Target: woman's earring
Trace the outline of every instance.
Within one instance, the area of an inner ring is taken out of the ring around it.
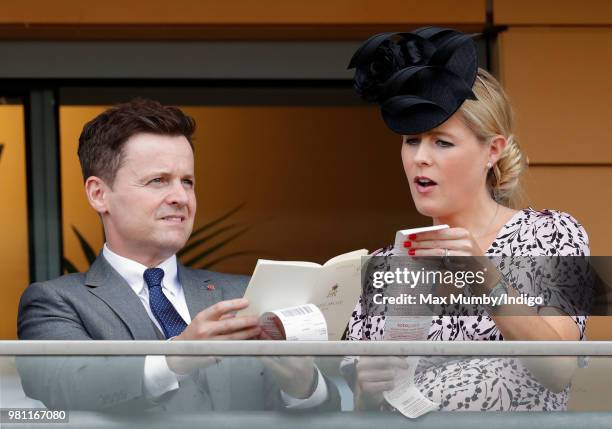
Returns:
[[[487,166],[487,169],[490,169],[492,167],[492,163],[490,162],[488,162],[486,166]]]

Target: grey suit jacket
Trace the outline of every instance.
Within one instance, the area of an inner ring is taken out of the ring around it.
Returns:
[[[25,393],[53,408],[103,410],[140,410],[146,408],[182,411],[209,409],[220,410],[283,409],[278,386],[257,358],[226,358],[218,364],[196,372],[193,376],[179,382],[181,387],[170,392],[154,402],[147,399],[143,388],[144,356],[129,357],[21,357],[17,363]],[[20,301],[18,319],[18,337],[24,340],[156,340],[164,338],[148,315],[139,298],[120,275],[113,269],[103,256],[99,255],[87,273],[70,274],[47,282],[31,284],[24,292]],[[187,268],[179,264],[178,273],[191,317],[218,301],[242,297],[248,282],[248,277]],[[327,381],[329,397],[325,403],[312,409],[317,411],[339,409],[339,396],[333,383]]]

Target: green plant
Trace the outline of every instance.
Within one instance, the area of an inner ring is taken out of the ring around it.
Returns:
[[[88,263],[88,266],[90,266],[96,258],[96,254],[91,246],[75,226],[71,224],[71,228],[77,237],[82,251]],[[67,259],[68,258],[63,257],[63,271],[67,273],[75,273],[79,271],[73,263]]]
[[[218,255],[221,250],[229,243],[240,237],[249,230],[251,226],[242,226],[237,223],[223,224],[245,206],[246,203],[242,203],[217,218],[194,230],[190,236],[184,248],[177,252],[177,256],[185,266],[202,269],[209,269],[221,262],[235,257],[263,253],[257,250],[247,250]],[[87,241],[76,227],[72,224],[71,228],[77,237],[82,251],[90,267],[97,256],[91,245]],[[73,273],[79,271],[69,259],[63,257],[63,273]],[[219,242],[209,245],[210,241],[216,238],[221,238]]]

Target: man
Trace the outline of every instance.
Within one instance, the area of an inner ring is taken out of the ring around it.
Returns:
[[[78,152],[89,203],[99,213],[104,227],[106,242],[101,253],[88,271],[29,286],[21,297],[18,320],[19,339],[36,340],[142,340],[168,339],[174,341],[219,339],[242,340],[261,338],[263,334],[256,317],[235,317],[234,312],[248,306],[243,296],[249,278],[186,268],[177,261],[176,252],[184,246],[192,231],[196,207],[193,146],[191,141],[195,126],[194,120],[177,108],[164,106],[154,101],[139,99],[109,109],[85,125],[79,140]],[[139,409],[153,407],[181,410],[194,409],[339,408],[337,389],[326,381],[309,359],[275,360],[237,359],[190,358],[148,356],[135,358],[22,358],[17,362],[27,396],[42,400],[49,407],[75,409]]]

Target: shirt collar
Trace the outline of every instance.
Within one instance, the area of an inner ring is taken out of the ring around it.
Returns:
[[[143,276],[145,271],[148,267],[137,262],[119,255],[112,251],[105,242],[103,249],[103,256],[107,261],[124,279],[137,295],[141,294],[146,285]],[[162,287],[174,295],[178,293],[177,287],[179,287],[177,267],[177,260],[176,255],[173,255],[155,267],[163,269],[164,273],[164,277],[162,281]]]

